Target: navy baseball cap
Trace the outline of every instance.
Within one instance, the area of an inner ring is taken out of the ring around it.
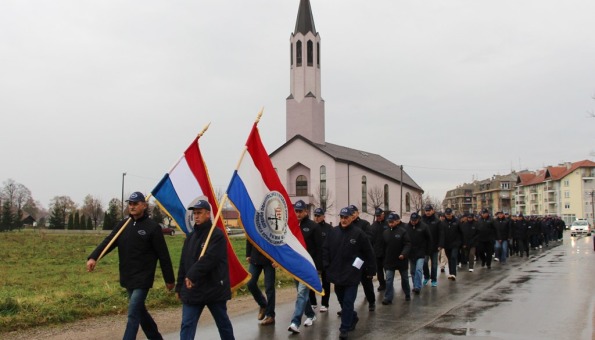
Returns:
[[[349,207],[348,207],[352,212],[356,212],[359,211],[357,207],[358,206],[353,205],[349,205]]]
[[[379,216],[383,214],[385,212],[380,208],[376,208],[375,211],[375,216]]]
[[[450,208],[446,208],[445,210],[445,214],[452,214],[452,209]]]
[[[125,201],[127,202],[145,202],[145,196],[140,192],[133,192],[130,196],[128,200]]]
[[[339,215],[342,216],[350,216],[354,213],[353,212],[350,207],[346,207],[341,209]]]
[[[412,220],[416,220],[420,218],[419,214],[415,212],[411,214],[410,219]]]
[[[188,208],[188,210],[192,210],[205,209],[209,211],[211,211],[211,209],[210,205],[207,201],[203,200],[199,200],[193,206]]]
[[[400,216],[396,213],[392,212],[388,215],[387,220],[389,221],[393,221],[400,220]]]
[[[431,204],[427,204],[424,209],[425,211],[429,211],[433,210],[433,206]]]
[[[482,214],[487,213],[489,214],[489,210],[485,208],[481,210],[481,212]]]
[[[294,210],[306,210],[307,206],[305,202],[302,200],[298,200],[298,201],[294,203],[293,208],[294,206]]]
[[[321,216],[325,214],[325,211],[321,208],[317,208],[316,210],[315,208],[314,215],[316,215]]]

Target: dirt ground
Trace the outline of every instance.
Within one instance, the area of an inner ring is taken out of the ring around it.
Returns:
[[[0,333],[0,339],[30,340],[34,339],[53,340],[78,340],[82,339],[97,340],[120,338],[124,332],[126,321],[126,315],[115,315],[83,320],[77,322],[52,326],[35,328],[23,331],[4,333]],[[149,310],[156,322],[162,334],[173,333],[179,332],[181,317],[181,307],[161,310]],[[228,302],[228,313],[231,319],[234,316],[253,312],[256,318],[258,308],[251,295],[243,295],[245,296],[236,297]],[[294,300],[296,295],[295,288],[290,288],[276,289],[276,303],[279,304]],[[206,309],[200,319],[200,325],[212,323],[213,320],[209,311]],[[145,339],[143,332],[139,328],[139,335],[136,339]]]

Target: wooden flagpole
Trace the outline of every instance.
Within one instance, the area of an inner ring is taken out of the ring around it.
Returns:
[[[218,206],[219,206],[218,212],[214,220],[215,222],[212,226],[206,239],[205,244],[201,251],[198,261],[204,254],[208,246],[211,237],[215,227],[216,227],[216,223],[220,217],[222,211],[224,206],[228,199],[227,192],[223,197],[221,201]],[[242,162],[244,157],[247,150],[247,146],[245,146],[243,150],[235,170],[238,170]],[[258,113],[256,119],[255,124],[258,124],[262,116],[264,110],[263,106]]]

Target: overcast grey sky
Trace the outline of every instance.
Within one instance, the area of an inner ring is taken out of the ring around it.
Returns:
[[[80,204],[86,194],[96,195],[105,202],[121,195],[122,172],[126,172],[126,193],[136,190],[149,192],[207,122],[213,123],[200,143],[214,186],[225,190],[259,108],[266,108],[259,129],[269,153],[285,142],[285,99],[289,94],[289,38],[295,24],[299,0],[105,1],[72,0],[52,1],[5,0],[0,2],[0,182],[10,178],[27,186],[46,209],[55,195],[67,195]],[[322,40],[322,93],[326,103],[326,141],[380,154],[404,167],[429,195],[443,198],[445,191],[461,183],[524,168],[534,169],[559,162],[585,160],[595,148],[594,137],[595,119],[589,119],[587,112],[595,108],[595,0],[407,1],[383,0],[311,0],[315,23]]]

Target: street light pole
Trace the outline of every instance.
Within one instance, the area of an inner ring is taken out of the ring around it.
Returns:
[[[399,214],[402,218],[403,198],[403,165],[400,165],[400,209]]]
[[[126,172],[123,172],[122,175],[122,188],[121,199],[122,209],[121,214],[122,220],[124,217],[124,188]]]

